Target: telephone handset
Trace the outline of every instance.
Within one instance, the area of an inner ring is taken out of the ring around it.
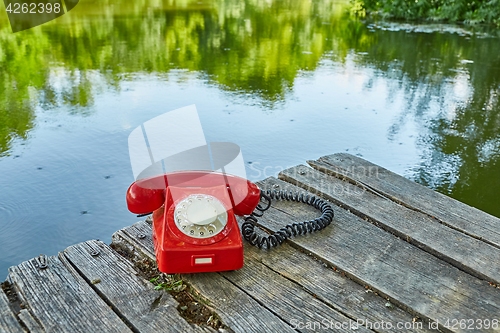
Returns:
[[[287,238],[323,229],[331,223],[334,214],[331,206],[326,200],[310,195],[281,191],[262,191],[253,183],[237,176],[207,171],[190,171],[188,172],[174,172],[139,180],[133,183],[129,188],[126,195],[128,209],[134,214],[153,214],[153,240],[158,267],[161,272],[172,274],[220,271],[240,269],[243,265],[243,249],[242,240],[235,215],[246,216],[242,228],[243,237],[254,246],[270,248],[280,245]],[[255,231],[257,219],[271,205],[271,199],[280,200],[288,200],[305,203],[318,209],[322,212],[321,216],[313,220],[289,224],[269,236],[258,235]],[[260,205],[263,200],[267,205]]]
[[[243,265],[243,249],[242,240],[235,215],[251,215],[260,201],[260,190],[255,184],[240,177],[215,172],[194,171],[190,172],[175,172],[145,179],[134,182],[129,188],[126,196],[128,208],[132,213],[141,214],[153,213],[153,240],[159,270],[166,273],[186,273],[231,270],[240,269]]]

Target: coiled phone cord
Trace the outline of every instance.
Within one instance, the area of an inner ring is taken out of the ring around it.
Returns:
[[[321,230],[330,225],[334,216],[334,212],[332,206],[325,200],[312,195],[296,192],[286,191],[266,190],[261,192],[261,201],[266,200],[265,205],[259,204],[251,215],[247,216],[242,226],[242,235],[249,243],[260,248],[266,247],[268,249],[279,246],[288,238],[292,236],[302,235],[307,233],[311,233],[315,231]],[[270,207],[272,199],[300,202],[310,205],[321,211],[322,215],[314,220],[288,224],[272,234],[268,236],[257,235],[255,228],[259,218]]]

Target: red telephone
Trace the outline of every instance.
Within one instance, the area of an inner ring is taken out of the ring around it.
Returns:
[[[253,183],[237,176],[207,171],[191,171],[189,172],[174,172],[135,181],[129,188],[126,197],[128,209],[134,214],[145,214],[153,212],[153,241],[159,271],[166,273],[188,273],[233,270],[240,269],[243,265],[243,249],[242,240],[235,215],[250,215],[260,202],[260,189]]]

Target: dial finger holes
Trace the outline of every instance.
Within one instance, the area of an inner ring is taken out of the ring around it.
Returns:
[[[209,195],[199,194],[194,194],[187,197],[177,204],[174,211],[175,223],[179,230],[190,237],[199,238],[206,238],[215,236],[223,230],[227,223],[227,212],[223,204],[215,197]]]

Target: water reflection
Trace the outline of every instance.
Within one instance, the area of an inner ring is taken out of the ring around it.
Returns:
[[[314,69],[324,51],[323,38],[332,34],[321,23],[339,15],[328,2],[322,5],[292,1],[267,4],[259,1],[236,2],[218,1],[203,5],[187,1],[174,2],[136,1],[132,4],[121,1],[95,2],[82,2],[72,15],[68,15],[58,20],[57,24],[50,24],[16,34],[11,33],[5,16],[1,22],[0,39],[0,64],[2,68],[0,75],[0,125],[0,151],[5,152],[14,136],[25,137],[25,133],[33,126],[33,102],[38,102],[44,109],[64,104],[80,107],[92,105],[95,90],[91,83],[92,69],[106,76],[109,86],[119,87],[120,73],[143,72],[165,73],[174,68],[202,71],[225,89],[256,93],[271,101],[282,98],[286,90],[292,86],[298,70],[306,68]],[[67,84],[59,85],[53,81],[61,75],[68,76]],[[39,98],[32,100],[32,94],[38,94]],[[91,16],[96,12],[104,15]]]
[[[498,216],[500,208],[497,204],[500,144],[499,133],[500,39],[444,33],[417,33],[376,29],[344,16],[345,3],[334,1],[268,1],[252,0],[172,1],[150,0],[128,1],[103,1],[82,1],[71,13],[43,26],[12,34],[5,15],[0,20],[0,158],[0,172],[30,169],[17,180],[32,184],[29,191],[37,194],[36,201],[24,199],[24,193],[14,181],[0,180],[10,194],[0,193],[0,199],[8,202],[0,207],[0,225],[12,251],[16,238],[7,239],[32,218],[14,212],[40,213],[36,232],[25,244],[50,232],[47,226],[53,226],[68,245],[83,240],[84,219],[95,213],[129,222],[121,199],[130,177],[126,149],[127,130],[162,112],[196,102],[201,109],[221,110],[222,115],[211,110],[204,123],[213,129],[213,141],[246,142],[246,156],[254,156],[250,174],[257,178],[269,176],[260,157],[268,158],[268,169],[274,173],[287,166],[326,154],[349,149],[383,165],[391,165],[390,154],[415,149],[417,158],[393,157],[403,164],[397,172]],[[35,132],[39,135],[28,143],[33,152],[26,165],[12,162],[22,142]],[[57,176],[60,183],[94,187],[80,193],[72,188],[44,189]],[[38,212],[49,197],[60,206],[52,212]],[[11,255],[8,260],[0,256],[0,266],[17,263],[20,259]],[[223,136],[217,137],[219,121],[229,124]],[[62,142],[62,131],[75,134],[73,141]],[[168,93],[179,98],[167,106],[165,97]],[[106,225],[109,234],[120,226]],[[43,174],[47,168],[55,171],[52,175]],[[81,217],[79,212],[88,210],[92,213]],[[357,81],[362,81],[361,91],[357,91]],[[93,126],[76,126],[87,121]],[[117,154],[108,160],[109,150]],[[95,201],[95,206],[89,210],[88,203]],[[56,243],[54,252],[64,247]],[[35,131],[47,122],[41,133]],[[24,259],[40,253],[22,255]],[[55,221],[67,221],[57,227]],[[76,179],[73,170],[81,174]]]
[[[396,79],[389,96],[400,90],[405,92],[405,106],[400,115],[390,128],[388,135],[389,139],[396,134],[406,121],[414,121],[418,124],[420,135],[419,140],[423,155],[422,164],[414,169],[414,180],[500,216],[500,210],[493,199],[500,185],[498,181],[500,150],[499,94],[500,86],[500,59],[498,38],[472,38],[449,34],[432,33],[428,34],[411,34],[404,32],[378,31],[372,34],[377,40],[354,49],[367,53],[358,59],[359,63],[364,66],[373,66],[382,71],[382,76]]]

